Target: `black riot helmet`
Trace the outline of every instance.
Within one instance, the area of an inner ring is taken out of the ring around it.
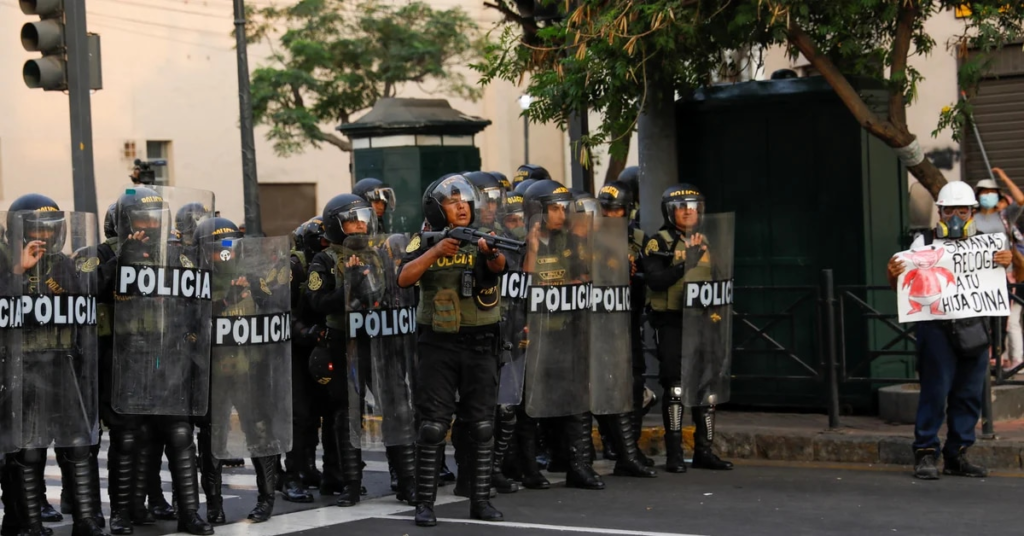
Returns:
[[[524,196],[529,187],[538,181],[535,179],[525,179],[519,183],[515,186],[513,192],[521,196]]]
[[[475,171],[464,175],[477,189],[481,195],[483,203],[479,206],[481,214],[481,220],[491,220],[489,221],[481,221],[481,225],[486,226],[494,226],[496,221],[500,220],[505,208],[506,191],[496,177],[489,173],[485,172]],[[486,217],[485,211],[491,215]]]
[[[472,225],[477,219],[477,211],[481,203],[481,194],[473,184],[464,176],[457,174],[451,174],[441,178],[430,184],[425,191],[422,200],[422,207],[425,218],[432,231],[440,231],[451,225]],[[467,216],[469,221],[451,221],[446,212],[446,207],[457,214]]]
[[[572,188],[571,191],[573,199],[573,212],[590,214],[592,216],[599,214],[599,205],[596,198],[590,193],[580,189]]]
[[[335,244],[342,244],[348,236],[344,229],[344,222],[363,222],[366,226],[366,234],[376,234],[376,226],[377,218],[373,208],[368,201],[357,195],[348,193],[338,195],[328,201],[323,210],[322,217],[325,238]]]
[[[186,245],[191,244],[198,223],[211,215],[209,208],[198,202],[193,202],[184,205],[177,210],[175,217],[175,233],[180,241]]]
[[[638,210],[640,195],[639,189],[640,175],[640,168],[637,166],[629,166],[624,169],[615,180],[627,186],[632,197],[631,205],[626,206],[627,214],[632,211]]]
[[[513,188],[521,182],[528,179],[541,180],[551,180],[551,176],[547,170],[541,166],[529,164],[524,164],[519,167],[512,181]]]
[[[12,237],[8,237],[12,243],[19,238],[22,247],[35,240],[44,242],[46,252],[51,254],[60,252],[63,248],[66,238],[66,230],[65,215],[54,200],[41,194],[26,194],[16,199],[8,209],[7,232],[17,229],[16,220],[20,221],[21,228],[20,237]]]
[[[682,209],[687,210],[695,210],[697,213],[697,223],[702,219],[704,212],[705,200],[703,195],[696,186],[686,183],[683,183],[667,188],[662,195],[661,204],[662,213],[665,225],[671,227],[678,227],[673,216],[676,210]]]
[[[156,190],[142,186],[127,189],[118,201],[118,210],[117,229],[119,240],[124,241],[132,234],[136,232],[144,232],[146,238],[153,242],[160,242],[166,238],[165,229],[170,223],[169,206]]]
[[[289,237],[291,245],[291,249],[294,251],[300,251],[304,250],[301,234],[302,229],[306,222],[298,225],[294,230],[289,233]]]
[[[299,241],[302,251],[315,253],[323,250],[327,246],[324,242],[325,238],[325,229],[322,217],[314,217],[299,227]]]
[[[110,204],[105,214],[103,230],[104,230],[105,239],[117,238],[117,202]]]
[[[243,234],[235,223],[227,218],[219,217],[214,217],[202,220],[195,226],[192,237],[193,243],[201,246],[205,244],[219,240],[230,239],[241,239]]]
[[[503,187],[507,192],[511,192],[513,189],[511,182],[503,173],[495,171],[490,171],[486,173],[488,173],[494,177]]]
[[[532,226],[538,217],[543,218],[546,222],[549,206],[558,205],[568,214],[571,209],[573,198],[572,192],[561,184],[553,180],[542,180],[534,183],[528,188],[524,196],[523,204],[527,225]]]
[[[353,187],[352,193],[362,198],[373,205],[374,202],[384,202],[384,207],[378,217],[383,217],[385,211],[394,211],[396,206],[396,198],[393,189],[384,184],[381,180],[374,178],[365,178],[358,181]]]
[[[236,241],[243,238],[244,234],[233,221],[222,217],[205,218],[196,225],[191,238],[192,242],[201,254],[212,253],[212,257],[204,260],[209,263],[216,263],[220,270],[226,270],[233,271],[238,264],[238,255],[236,251]],[[211,248],[210,244],[217,245]]]
[[[626,212],[626,216],[628,216],[633,203],[633,196],[631,191],[629,185],[620,181],[609,181],[599,190],[597,198],[602,208],[607,209],[621,208]]]

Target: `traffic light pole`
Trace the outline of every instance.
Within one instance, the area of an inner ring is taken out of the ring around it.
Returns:
[[[238,79],[242,157],[244,215],[246,234],[259,237],[264,236],[262,232],[254,136],[253,116],[247,55],[247,44],[245,34],[245,17],[244,0],[233,0],[234,10]]]
[[[67,77],[70,115],[74,206],[74,211],[98,213],[94,169],[92,126],[91,118],[89,54],[86,26],[85,0],[64,0],[65,22],[65,34],[67,54]]]

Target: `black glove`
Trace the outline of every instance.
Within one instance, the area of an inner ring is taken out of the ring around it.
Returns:
[[[685,259],[684,263],[686,272],[697,266],[706,249],[704,245],[697,245],[686,248]]]

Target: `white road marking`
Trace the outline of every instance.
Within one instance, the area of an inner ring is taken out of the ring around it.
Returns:
[[[485,525],[497,528],[502,527],[565,532],[630,536],[700,536],[691,534],[627,530],[589,527],[585,527],[539,524],[515,522],[493,522],[469,519],[437,518],[438,524],[462,524]],[[411,521],[415,518],[409,516],[380,516],[379,519],[398,519]]]

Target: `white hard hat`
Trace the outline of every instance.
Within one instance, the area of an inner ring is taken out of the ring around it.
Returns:
[[[999,187],[995,181],[991,179],[984,179],[977,182],[975,186],[975,190],[990,189],[995,190],[999,190]]]
[[[978,205],[974,190],[966,182],[960,181],[952,181],[943,186],[939,193],[936,203],[937,206],[969,206],[973,207]]]

